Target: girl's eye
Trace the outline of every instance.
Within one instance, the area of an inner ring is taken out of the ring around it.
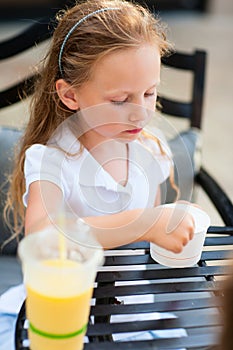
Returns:
[[[155,96],[155,93],[153,92],[151,93],[145,93],[145,97],[150,97]]]
[[[120,101],[113,100],[110,102],[116,105],[122,105],[123,104],[128,100],[127,99]]]
[[[122,105],[126,102],[128,101],[128,97],[123,100],[111,100],[111,104],[112,103],[116,105]],[[147,92],[149,93],[145,93],[144,96],[147,97],[155,97],[155,92],[150,92],[152,93]]]

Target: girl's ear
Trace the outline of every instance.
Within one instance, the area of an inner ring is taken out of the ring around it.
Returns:
[[[60,79],[56,81],[56,90],[58,95],[61,100],[69,109],[77,111],[79,107],[78,104],[77,91],[72,86],[63,79]]]

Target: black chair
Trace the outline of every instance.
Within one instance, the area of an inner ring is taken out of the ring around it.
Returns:
[[[191,200],[195,201],[195,193],[193,190],[193,182],[196,174],[200,171],[201,165],[201,129],[204,93],[206,60],[207,54],[205,51],[196,50],[192,53],[187,53],[177,52],[169,56],[162,59],[162,63],[166,70],[169,68],[169,72],[176,71],[183,71],[192,75],[191,83],[188,87],[190,99],[185,101],[183,95],[179,101],[177,97],[167,97],[161,92],[158,98],[158,103],[163,115],[170,119],[169,117],[173,117],[186,120],[184,130],[176,132],[175,136],[168,141],[174,157],[175,179],[180,191],[180,199],[187,200]],[[165,188],[167,192],[165,201],[168,202],[174,201],[175,197],[175,193],[167,180]],[[180,77],[181,81],[185,80]]]
[[[205,78],[206,62],[207,54],[205,51],[197,50],[192,53],[185,53],[177,52],[170,56],[162,59],[162,63],[166,66],[176,69],[188,71],[192,72],[193,76],[193,81],[191,95],[191,101],[187,102],[177,101],[161,96],[158,98],[163,107],[162,111],[163,113],[181,118],[186,118],[190,120],[190,126],[196,128],[201,129],[202,116],[203,106],[204,92]]]
[[[233,207],[230,199],[213,177],[201,164],[201,145],[200,147],[201,130],[203,119],[203,108],[207,54],[204,50],[197,50],[191,53],[176,52],[170,56],[162,59],[162,64],[167,67],[192,73],[192,83],[189,87],[190,100],[186,101],[169,98],[161,94],[158,98],[158,101],[161,106],[161,111],[163,115],[171,116],[176,118],[188,120],[188,126],[185,130],[180,132],[178,137],[169,141],[174,156],[175,172],[175,178],[178,179],[177,167],[182,171],[188,170],[187,177],[183,176],[183,188],[185,192],[190,180],[188,176],[192,175],[196,184],[202,187],[226,225],[233,226]],[[192,165],[192,169],[185,168],[187,161],[187,153],[190,157]],[[174,199],[174,193],[172,194],[169,185],[167,184],[169,199]],[[184,155],[180,148],[187,150],[186,155]],[[181,199],[188,199],[182,196],[181,192]]]

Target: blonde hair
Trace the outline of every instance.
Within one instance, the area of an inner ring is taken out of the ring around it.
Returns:
[[[9,213],[13,214],[13,229],[16,235],[21,231],[24,225],[24,219],[25,209],[22,201],[22,197],[25,190],[24,168],[25,152],[34,143],[46,144],[53,133],[62,122],[71,116],[74,112],[66,107],[59,98],[55,88],[56,82],[61,76],[59,68],[59,54],[64,41],[71,28],[85,16],[102,8],[113,7],[118,9],[95,13],[80,24],[71,34],[66,42],[62,52],[62,77],[73,86],[79,87],[85,82],[89,80],[96,63],[103,57],[114,51],[138,47],[145,43],[152,44],[159,48],[162,57],[173,48],[166,38],[165,27],[162,22],[146,9],[138,4],[123,0],[89,0],[77,4],[70,9],[58,13],[57,17],[58,23],[52,39],[50,49],[41,66],[30,106],[30,119],[21,143],[21,148],[16,161],[4,213],[6,221],[10,226]]]

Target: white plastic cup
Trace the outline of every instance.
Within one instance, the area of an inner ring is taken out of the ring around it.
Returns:
[[[181,209],[191,214],[193,217],[195,225],[195,230],[193,239],[189,241],[187,245],[183,249],[181,253],[174,253],[159,246],[153,243],[150,243],[150,254],[152,258],[160,264],[169,267],[180,268],[185,267],[189,267],[194,265],[200,260],[203,247],[207,230],[210,225],[210,218],[207,213],[200,209],[194,206],[186,204],[180,203],[176,203],[174,204],[165,204],[164,207]]]

